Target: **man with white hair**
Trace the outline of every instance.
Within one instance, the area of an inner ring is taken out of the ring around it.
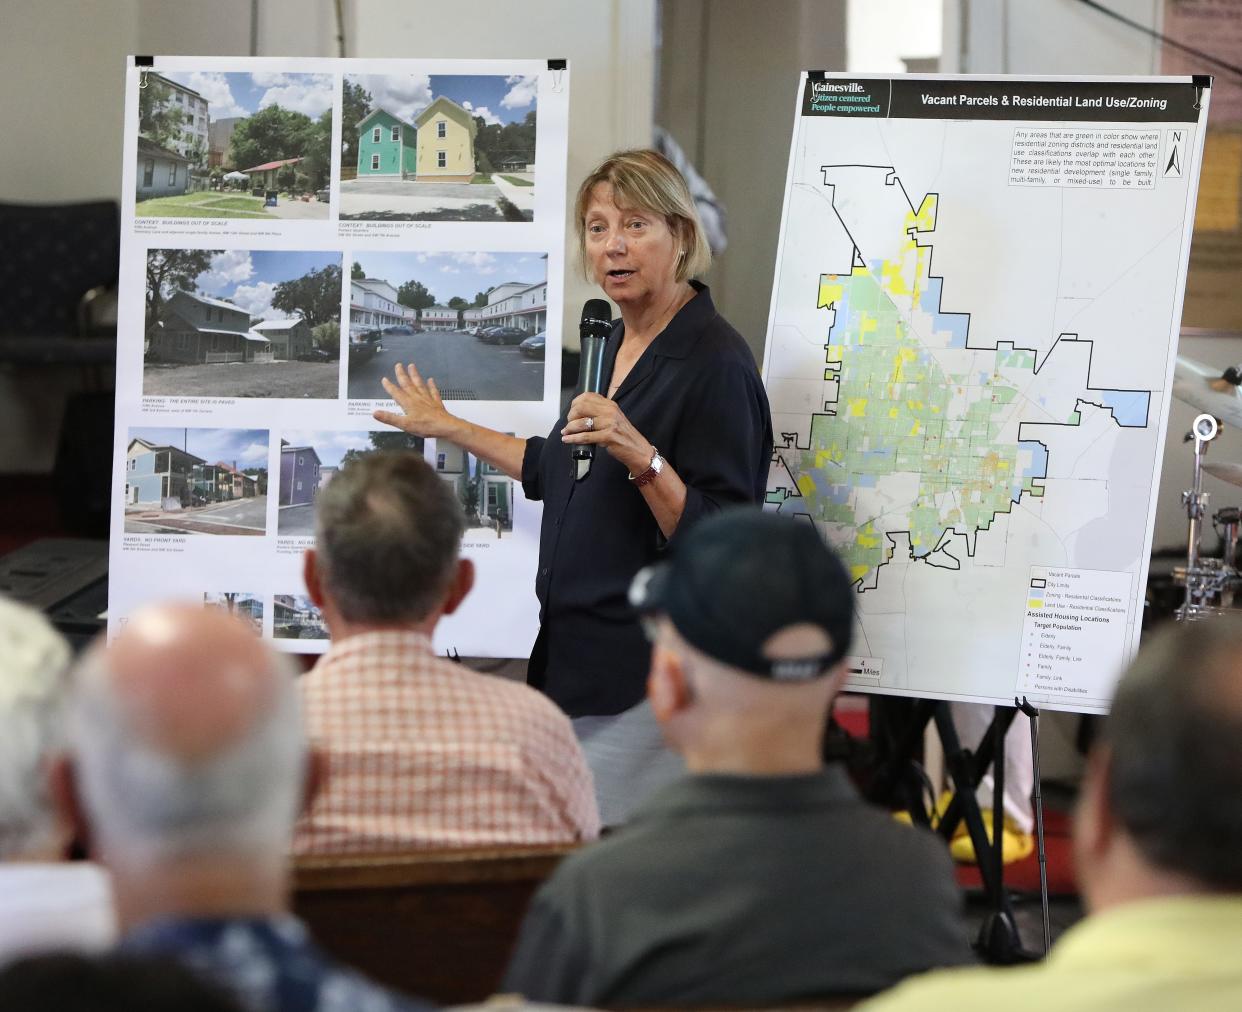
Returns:
[[[53,948],[101,949],[110,945],[116,932],[107,875],[96,864],[66,861],[71,829],[54,809],[48,791],[48,767],[63,740],[64,704],[68,686],[67,671],[71,657],[68,645],[39,612],[9,599],[0,598],[0,898],[0,961]]]
[[[942,842],[863,803],[840,767],[822,767],[821,748],[829,707],[846,675],[853,616],[851,579],[809,522],[741,508],[701,521],[672,548],[669,562],[639,573],[631,596],[654,643],[648,686],[652,709],[671,747],[682,755],[691,774],[652,796],[616,834],[567,858],[534,898],[503,987],[537,1001],[616,1007],[723,1005],[749,1007],[873,992],[917,971],[972,961],[950,860]]]
[[[70,757],[57,770],[58,797],[82,827],[95,856],[112,873],[124,951],[142,954],[170,954],[235,991],[246,1007],[267,1012],[306,1012],[353,1008],[378,1012],[419,1007],[334,964],[311,943],[303,926],[287,912],[287,856],[293,824],[317,777],[301,726],[292,663],[263,644],[243,622],[214,609],[170,604],[137,612],[109,646],[93,646],[78,667],[71,714]]]

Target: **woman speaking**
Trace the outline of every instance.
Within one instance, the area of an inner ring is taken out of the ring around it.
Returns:
[[[404,413],[377,411],[374,418],[415,435],[449,439],[521,482],[527,499],[544,501],[536,586],[542,624],[531,657],[527,679],[569,713],[593,771],[604,825],[619,824],[642,797],[680,772],[681,760],[665,748],[644,696],[651,650],[626,599],[631,580],[699,517],[729,505],[762,502],[772,447],[770,410],[752,355],[740,335],[717,313],[706,285],[691,279],[708,268],[711,255],[684,178],[662,155],[648,149],[613,154],[582,182],[574,208],[583,267],[621,311],[604,352],[602,393],[580,393],[547,437],[518,438],[462,420],[446,411],[433,380],[401,366],[382,384]],[[584,479],[575,471],[571,445],[593,444],[595,457]]]

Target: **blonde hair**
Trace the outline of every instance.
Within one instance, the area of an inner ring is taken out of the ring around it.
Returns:
[[[583,180],[576,197],[574,211],[577,223],[580,259],[585,274],[590,279],[589,263],[586,251],[585,215],[594,188],[603,182],[612,186],[614,202],[618,207],[661,214],[680,242],[683,255],[678,258],[675,269],[675,280],[684,281],[705,273],[711,263],[711,251],[686,181],[676,167],[663,155],[652,149],[635,149],[611,154]]]

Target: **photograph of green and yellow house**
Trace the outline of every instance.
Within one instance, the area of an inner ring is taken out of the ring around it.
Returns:
[[[344,122],[354,126],[344,131],[340,193],[340,217],[345,220],[468,221],[530,221],[534,220],[538,78],[519,75],[345,75],[343,82],[342,105]]]

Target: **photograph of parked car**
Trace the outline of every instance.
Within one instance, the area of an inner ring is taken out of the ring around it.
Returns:
[[[334,85],[332,75],[263,73],[148,72],[139,94],[139,127],[136,154],[136,217],[236,218],[268,221],[328,218],[327,190],[331,168],[332,111]]]
[[[340,320],[342,256],[335,252],[198,249],[152,249],[147,252],[143,392],[145,396],[304,398],[336,399],[339,393]]]
[[[268,440],[267,430],[208,428],[171,428],[137,427],[129,429],[125,470],[124,497],[124,531],[131,534],[165,534],[262,536],[266,531]]]
[[[242,592],[203,592],[203,604],[208,607],[215,607],[248,622],[253,628],[256,634],[263,634],[263,599],[254,594]]]
[[[534,217],[537,78],[519,75],[345,75],[343,86],[343,147],[340,189],[340,218],[356,220],[530,222]]]
[[[336,474],[354,460],[382,450],[408,450],[422,456],[424,441],[401,431],[384,431],[287,431],[282,434],[277,533],[281,536],[313,537],[315,532],[315,505],[319,494]]]
[[[323,640],[329,638],[328,630],[320,611],[305,594],[295,594],[281,595],[273,596],[273,635],[274,639],[309,640]]]
[[[436,441],[434,449],[434,465],[437,475],[452,487],[462,507],[468,532],[491,532],[498,538],[511,531],[513,525],[514,481],[497,468],[481,460],[453,442],[441,439]]]
[[[377,253],[357,252],[351,266],[347,395],[350,399],[387,400],[380,380],[393,377],[396,364],[413,364],[425,378],[434,378],[444,400],[542,400],[544,387],[543,358],[519,353],[519,343],[547,327],[546,253],[462,252]]]

